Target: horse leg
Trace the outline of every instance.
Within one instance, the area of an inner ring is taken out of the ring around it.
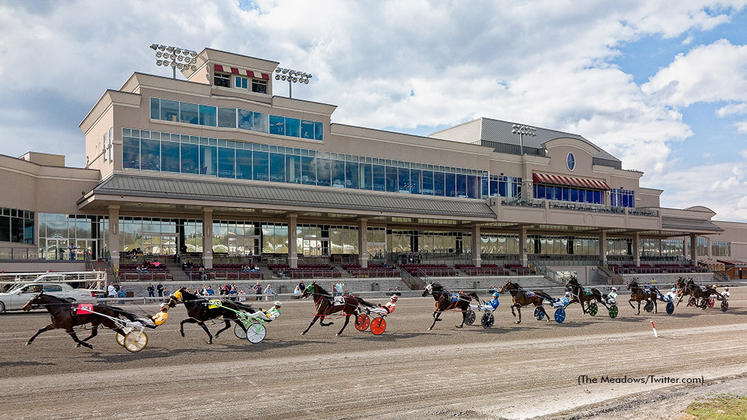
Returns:
[[[216,332],[215,337],[217,339],[219,337],[220,333],[230,328],[230,319],[224,319],[225,325],[225,327]]]
[[[461,325],[456,325],[457,328],[463,328],[464,323],[465,323],[467,313],[468,312],[464,311],[462,313],[462,321]]]
[[[511,308],[512,314],[515,318],[516,316],[516,312],[515,314],[514,307],[517,305],[513,305],[509,308]]]
[[[184,330],[184,324],[187,323],[195,323],[201,326],[206,333],[209,337],[209,343],[212,344],[212,341],[213,337],[204,323],[204,322],[199,320],[195,318],[190,317],[190,318],[185,319],[181,322],[180,326],[180,330],[182,337],[185,337]]]
[[[550,322],[550,317],[546,311],[543,306],[539,306],[540,310],[544,315],[547,324],[548,323]]]
[[[634,305],[632,303],[633,299],[629,299],[629,305],[630,305],[632,309],[636,309]]]
[[[202,321],[198,321],[197,323],[201,326],[208,336],[209,338],[209,344],[213,344],[213,336],[210,332],[206,324]]]
[[[432,324],[429,328],[429,330],[432,330],[436,323],[439,319],[441,312],[435,310],[433,314],[434,320]]]
[[[75,333],[72,327],[72,326],[66,331],[77,344],[76,348],[81,346],[81,345],[90,349],[94,348],[90,344],[80,340]]]
[[[336,335],[336,336],[340,336],[348,324],[349,322],[350,314],[348,314],[345,316],[345,320],[344,324],[340,330]]]
[[[332,321],[328,322],[330,323],[325,324],[324,321],[324,317],[322,316],[319,321],[321,326],[325,326],[324,327],[333,325],[335,323]]]
[[[301,333],[301,335],[305,335],[316,322],[320,317],[321,316],[315,315],[308,327]]]
[[[637,314],[635,315],[640,315],[640,309],[641,301],[638,301]]]
[[[655,314],[658,313],[657,301],[655,298],[653,301],[655,310]]]
[[[516,308],[518,315],[518,321],[515,321],[516,324],[520,324],[521,322],[521,310],[519,306],[516,307]]]
[[[90,336],[82,340],[82,341],[86,342],[93,338],[97,335],[98,324],[92,324],[92,327]],[[120,333],[124,336],[126,334],[122,333]]]
[[[26,344],[26,345],[30,345],[34,340],[37,336],[46,331],[52,330],[55,329],[54,324],[50,324],[45,327],[40,329],[30,338]]]

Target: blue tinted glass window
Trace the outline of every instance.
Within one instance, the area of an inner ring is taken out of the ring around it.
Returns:
[[[286,163],[285,167],[286,173],[286,182],[290,183],[301,184],[301,165],[300,156],[286,155]]]
[[[302,156],[301,159],[302,181],[303,185],[316,185],[316,163],[314,158],[310,157]]]
[[[358,162],[345,162],[345,188],[359,189],[359,166]]]
[[[510,184],[504,179],[500,179],[498,185],[498,195],[502,197],[504,197],[508,196],[507,193],[507,188]]]
[[[211,175],[215,176],[217,172],[217,147],[213,146],[200,145],[200,174],[207,175]]]
[[[314,138],[317,140],[323,140],[323,124],[320,122],[315,122],[315,134]]]
[[[479,198],[478,189],[478,184],[479,180],[478,177],[472,175],[468,175],[467,178],[467,196],[470,198]]]
[[[429,195],[433,195],[434,193],[433,176],[433,172],[425,170],[422,174],[422,194]]]
[[[269,121],[268,114],[261,113],[255,112],[254,115],[254,126],[253,130],[265,133],[269,132]]]
[[[397,167],[386,166],[386,191],[391,192],[396,192],[398,187],[397,180]]]
[[[270,181],[277,182],[285,182],[285,155],[278,153],[270,153]]]
[[[284,135],[285,133],[285,118],[280,116],[270,115],[269,118],[269,134]]]
[[[594,203],[599,204],[601,204],[602,200],[601,199],[601,192],[599,191],[594,191]]]
[[[410,186],[411,193],[416,194],[420,194],[421,192],[421,172],[420,170],[412,169],[411,172],[410,178],[411,188]]]
[[[301,138],[310,139],[314,139],[314,122],[312,121],[302,120],[301,123]]]
[[[373,165],[373,191],[386,191],[386,178],[385,167],[382,165]]]
[[[150,117],[152,119],[156,119],[156,120],[160,119],[160,99],[151,97],[150,100],[150,104],[151,108]]]
[[[457,174],[456,178],[457,190],[456,195],[457,193],[457,197],[464,198],[468,197],[467,196],[467,180],[466,175],[461,174]]]
[[[156,140],[151,140],[141,139],[141,170],[147,170],[160,171],[160,141]]]
[[[166,141],[162,141],[161,146],[161,170],[169,172],[180,172],[180,148],[179,143]]]
[[[236,178],[241,179],[252,180],[252,150],[236,149]]]
[[[253,112],[241,109],[238,109],[238,128],[248,130],[253,130],[254,120]]]
[[[361,189],[369,190],[373,190],[373,169],[371,163],[359,163],[360,171],[360,183]]]
[[[218,176],[225,178],[235,178],[235,148],[229,148],[219,147],[218,150]]]
[[[293,137],[300,137],[300,120],[292,118],[286,118],[285,124],[286,130],[285,135]]]
[[[199,146],[192,144],[181,143],[180,147],[181,149],[181,172],[184,173],[195,174],[199,173]]]
[[[163,99],[161,101],[161,120],[176,122],[178,121],[179,111],[179,102]]]
[[[410,168],[398,168],[398,186],[397,191],[401,193],[410,193]]]
[[[566,187],[562,188],[562,200],[565,201],[569,201],[570,199],[570,192],[569,188],[564,188]]]
[[[211,126],[215,127],[217,124],[217,111],[216,107],[201,105],[199,107],[199,124],[205,126]]]
[[[218,127],[236,128],[236,108],[218,108]]]
[[[179,121],[183,123],[198,124],[199,112],[199,108],[197,104],[182,102],[180,104],[180,116]]]
[[[253,153],[253,179],[256,180],[265,181],[269,180],[269,152],[257,151],[255,150]]]
[[[344,188],[345,186],[345,161],[333,160],[330,162],[331,174],[331,184],[333,187]]]
[[[128,137],[123,137],[123,153],[122,151],[123,158],[123,168],[128,169],[140,169],[140,140],[136,138]]]
[[[322,186],[331,186],[331,164],[329,160],[325,159],[316,158],[317,168],[317,185]]]
[[[490,179],[489,184],[489,188],[488,195],[492,197],[493,196],[495,196],[500,195],[499,190],[499,181]]]
[[[442,172],[433,172],[434,180],[434,195],[439,196],[445,196],[445,180],[444,182],[445,174]]]
[[[235,86],[236,88],[247,89],[247,78],[238,76],[235,76],[234,81],[235,79]]]
[[[455,174],[451,173],[445,173],[445,195],[451,197],[456,197],[456,178]]]
[[[570,199],[568,199],[572,202],[578,202],[578,190],[576,189],[571,189],[570,192]]]

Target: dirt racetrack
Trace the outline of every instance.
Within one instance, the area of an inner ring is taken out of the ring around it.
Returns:
[[[129,353],[115,343],[113,331],[103,330],[91,342],[95,349],[78,348],[62,330],[45,332],[30,347],[24,344],[33,333],[50,322],[46,312],[0,314],[0,388],[2,392],[1,418],[144,418],[353,419],[362,418],[395,419],[430,418],[492,419],[497,418],[676,418],[688,401],[711,392],[745,393],[747,378],[747,288],[733,288],[728,313],[715,308],[704,310],[679,305],[672,316],[664,313],[635,315],[621,292],[620,317],[610,320],[603,308],[597,316],[582,315],[579,305],[570,305],[565,323],[537,321],[525,310],[522,324],[516,326],[509,310],[510,298],[502,297],[493,329],[484,330],[478,323],[460,330],[454,327],[462,315],[446,312],[433,331],[429,331],[433,298],[402,298],[395,313],[387,317],[387,330],[381,337],[356,330],[352,321],[342,336],[334,337],[343,319],[334,319],[336,325],[323,328],[316,324],[305,337],[299,335],[311,319],[312,301],[286,301],[280,318],[269,325],[266,341],[255,345],[235,337],[230,329],[209,345],[203,331],[195,325],[185,325],[186,339],[179,335],[179,323],[187,314],[182,305],[171,310],[168,323],[149,333],[149,344],[141,353]],[[672,384],[673,382],[704,380],[705,384]],[[655,338],[649,321],[654,320],[659,336]],[[587,375],[588,383],[580,383],[579,376]],[[647,383],[630,382],[642,377]],[[153,314],[155,305],[144,308]]]

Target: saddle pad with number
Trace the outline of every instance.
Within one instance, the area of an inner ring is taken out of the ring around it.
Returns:
[[[335,296],[333,300],[333,305],[336,306],[345,305],[345,300],[343,296]]]
[[[457,293],[452,293],[451,296],[451,302],[456,302],[460,300],[459,294]]]
[[[79,304],[75,306],[73,306],[73,314],[76,315],[92,314],[93,312],[93,304],[89,303],[82,303],[84,304]]]
[[[220,308],[222,305],[222,301],[219,299],[212,299],[208,301],[208,307],[209,309],[213,309]]]

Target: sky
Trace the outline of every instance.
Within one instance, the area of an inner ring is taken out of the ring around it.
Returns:
[[[678,208],[705,206],[716,212],[715,220],[747,222],[747,1],[649,0],[602,2],[595,0],[471,1],[381,0],[375,1],[195,0],[0,0],[0,154],[17,157],[29,151],[64,154],[68,166],[84,167],[84,135],[77,126],[106,89],[119,89],[134,71],[171,77],[171,70],[156,66],[151,43],[171,45],[198,51],[208,47],[279,62],[281,66],[313,74],[310,84],[294,86],[292,97],[337,105],[332,122],[423,135],[476,118],[487,117],[578,134],[622,160],[624,169],[644,172],[640,186],[662,190],[661,207]],[[286,96],[288,87],[283,82],[275,86],[275,95]]]

